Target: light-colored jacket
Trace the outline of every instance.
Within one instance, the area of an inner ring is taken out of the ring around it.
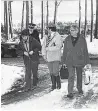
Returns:
[[[49,44],[47,48],[46,45],[46,41],[47,37],[44,37],[44,41],[42,47],[42,54],[44,58],[45,60],[46,58],[47,62],[57,61],[61,61],[61,54],[62,42],[63,44],[62,39],[59,33],[57,32],[55,32],[55,35],[51,42]],[[54,33],[54,32],[53,31],[53,33]],[[53,35],[53,34],[52,33],[52,35]],[[54,46],[54,44],[55,44],[55,45]]]

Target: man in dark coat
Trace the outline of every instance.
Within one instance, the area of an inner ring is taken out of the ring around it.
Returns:
[[[25,71],[26,69],[25,74],[25,90],[27,90],[27,91],[31,89],[32,88],[31,79],[31,75],[33,72],[33,86],[36,86],[37,84],[37,73],[38,69],[39,59],[38,51],[42,50],[41,49],[41,44],[35,39],[30,37],[29,34],[28,30],[26,29],[22,31],[21,34],[22,39],[19,44],[19,48],[22,52],[25,66]]]
[[[36,24],[30,23],[28,25],[29,35],[31,38],[35,38],[39,43],[41,43],[40,40],[39,36],[39,32],[38,32]],[[37,76],[37,82],[38,80],[38,74]],[[39,51],[38,54],[39,56]]]
[[[36,27],[36,24],[29,23],[29,32],[30,36],[34,38],[38,41],[40,42],[39,35],[39,33]]]
[[[85,39],[84,37],[80,35],[79,37],[78,32],[78,27],[76,26],[72,26],[70,29],[70,34],[65,40],[64,44],[62,64],[66,64],[67,67],[69,72],[68,85],[68,93],[67,97],[72,98],[73,96],[74,79],[75,75],[75,70],[76,68],[77,78],[77,88],[79,92],[79,94],[83,94],[82,85],[82,68],[86,65],[90,63],[89,61],[89,57],[87,48],[87,44]]]

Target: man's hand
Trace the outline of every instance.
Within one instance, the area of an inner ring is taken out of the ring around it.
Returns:
[[[30,51],[29,54],[31,55],[35,52],[32,51]]]
[[[84,69],[91,69],[91,64],[86,64],[88,65],[85,65]]]
[[[47,59],[45,55],[43,55],[44,60],[47,61]]]
[[[25,50],[24,55],[29,56],[28,51],[27,53]]]
[[[61,67],[67,67],[66,64],[61,64]]]

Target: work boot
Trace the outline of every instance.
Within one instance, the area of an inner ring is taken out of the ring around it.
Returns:
[[[52,90],[56,89],[56,77],[53,75],[51,75],[52,86],[51,89]]]
[[[58,76],[60,75],[56,76],[57,88],[57,89],[61,89],[61,85],[60,76]]]
[[[79,90],[79,95],[82,95],[83,94],[83,90],[81,90],[80,92]]]
[[[66,96],[71,99],[73,98],[73,94],[71,93]]]
[[[37,86],[37,78],[33,78],[33,86]]]

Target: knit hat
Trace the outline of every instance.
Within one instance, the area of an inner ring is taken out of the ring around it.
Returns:
[[[21,33],[22,37],[24,34],[25,36],[29,35],[29,30],[28,29],[24,29]]]

